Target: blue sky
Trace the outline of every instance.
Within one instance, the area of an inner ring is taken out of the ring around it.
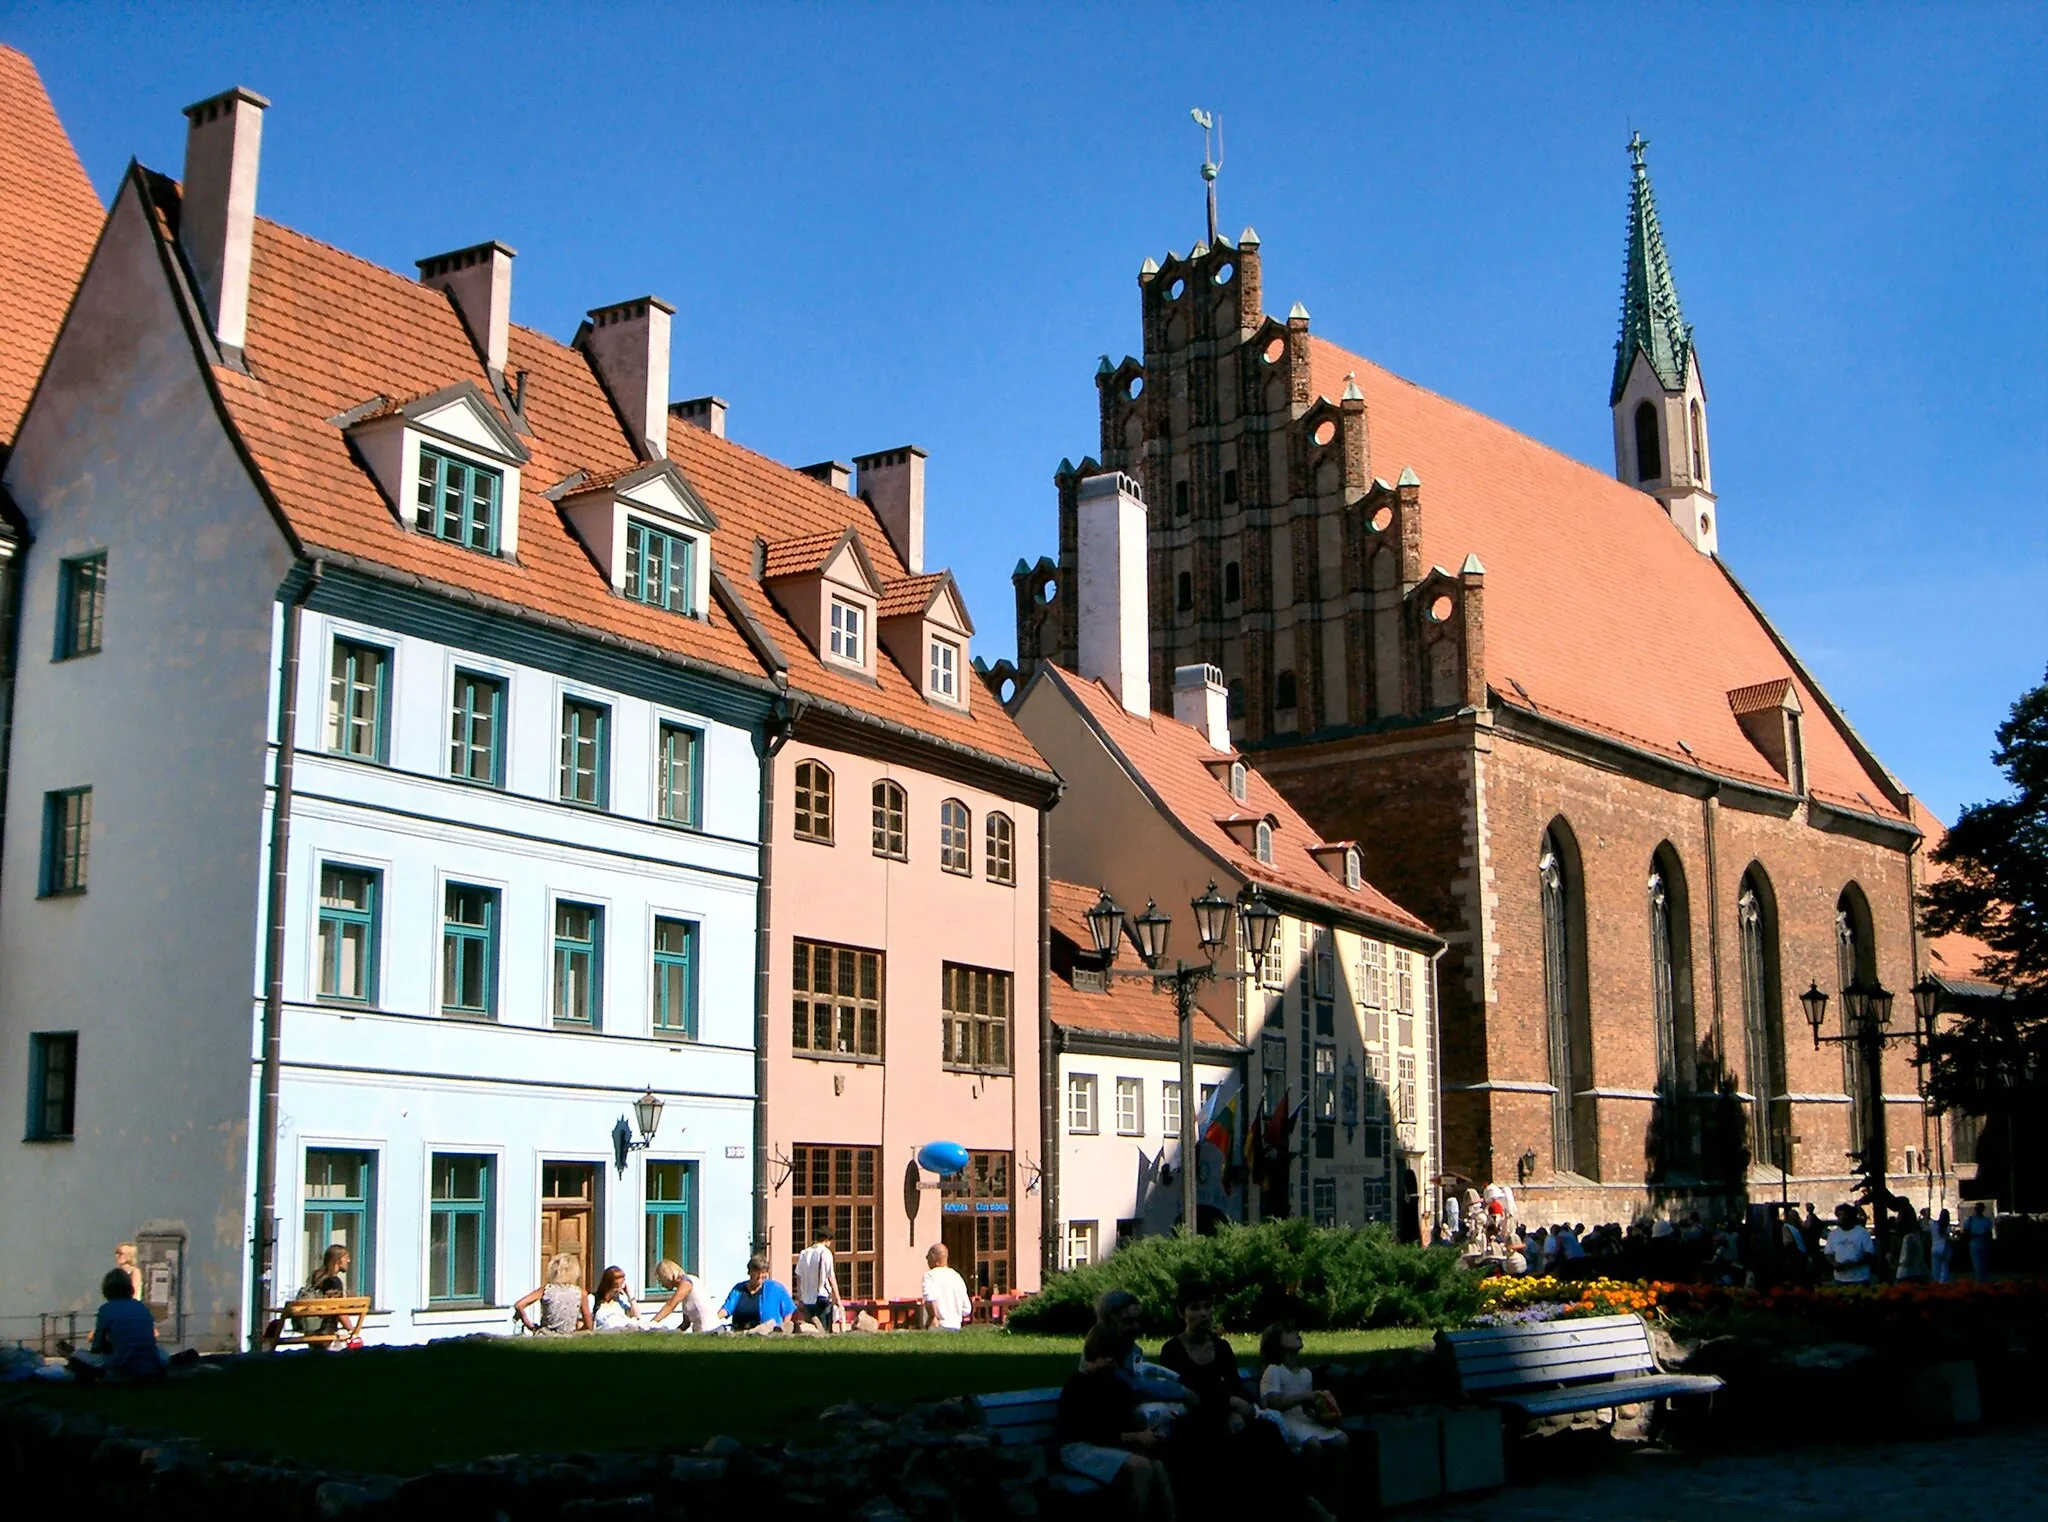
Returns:
[[[1197,104],[1224,116],[1223,223],[1260,230],[1269,309],[1305,302],[1319,332],[1604,469],[1612,456],[1606,398],[1621,279],[1629,130],[1644,131],[1681,295],[1710,389],[1723,554],[1893,770],[1945,817],[2003,786],[1988,760],[1992,729],[2048,659],[2048,12],[2039,7],[910,7],[59,6],[11,0],[0,37],[34,57],[103,195],[130,157],[177,172],[185,104],[238,82],[268,95],[261,212],[389,266],[494,236],[518,248],[514,318],[566,338],[587,308],[651,290],[676,304],[674,395],[724,395],[734,438],[794,464],[916,442],[931,450],[928,558],[962,577],[989,656],[1012,648],[1011,565],[1055,550],[1052,469],[1095,448],[1095,357],[1137,349],[1137,267],[1202,234]]]

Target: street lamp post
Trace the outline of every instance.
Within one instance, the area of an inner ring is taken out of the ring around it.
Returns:
[[[1194,963],[1176,960],[1171,967],[1165,966],[1171,918],[1149,899],[1144,913],[1128,917],[1105,889],[1086,916],[1096,953],[1103,958],[1105,980],[1117,977],[1144,979],[1172,991],[1177,1019],[1180,1075],[1180,1123],[1182,1219],[1189,1236],[1197,1232],[1197,1112],[1192,1021],[1197,990],[1208,980],[1240,981],[1253,974],[1220,971],[1208,955],[1224,944],[1234,907],[1240,947],[1255,962],[1264,956],[1278,931],[1280,916],[1257,885],[1248,886],[1233,902],[1223,897],[1212,879],[1203,894],[1191,901],[1199,944],[1206,960]],[[1126,971],[1113,966],[1127,924],[1134,937],[1146,971]]]
[[[1895,995],[1873,979],[1868,985],[1858,979],[1841,990],[1844,1030],[1838,1034],[1821,1033],[1829,997],[1814,981],[1800,999],[1818,1051],[1823,1043],[1850,1045],[1855,1050],[1864,1091],[1870,1100],[1858,1160],[1872,1210],[1875,1233],[1882,1258],[1889,1261],[1891,1242],[1888,1177],[1888,1130],[1881,1060],[1885,1046],[1912,1042],[1917,1064],[1933,1031],[1940,991],[1932,977],[1924,977],[1913,986],[1914,1022],[1909,1030],[1889,1029]]]

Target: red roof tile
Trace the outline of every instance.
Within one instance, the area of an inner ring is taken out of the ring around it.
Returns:
[[[1434,394],[1324,340],[1311,337],[1311,388],[1334,400],[1352,375],[1366,398],[1371,471],[1386,481],[1411,468],[1420,480],[1424,563],[1456,568],[1475,552],[1485,567],[1486,676],[1501,702],[1548,714],[1728,777],[1781,787],[1785,784],[1737,724],[1729,693],[1781,680],[1798,692],[1807,716],[1802,739],[1812,789],[1847,798],[1868,793],[1871,813],[1900,821],[1886,781],[1861,760],[1838,715],[1796,671],[1719,562],[1692,549],[1654,499],[1462,405]],[[1616,650],[1635,651],[1641,659],[1614,660]]]
[[[1924,944],[1931,964],[1930,968],[1937,976],[1972,980],[1982,978],[1981,964],[1991,953],[1990,948],[1975,937],[1960,933],[1927,938]],[[1946,831],[1942,823],[1915,797],[1912,807],[1914,823],[1920,827],[1925,838],[1919,857],[1920,871],[1919,887],[1923,888],[1946,875],[1945,869],[1932,862],[1929,854],[1943,842]]]
[[[1366,881],[1353,891],[1325,871],[1311,853],[1311,847],[1326,843],[1256,768],[1247,766],[1246,796],[1241,805],[1230,796],[1227,778],[1219,779],[1211,763],[1222,759],[1200,731],[1156,712],[1143,719],[1128,713],[1105,686],[1048,664],[1043,671],[1072,696],[1127,767],[1148,787],[1184,831],[1241,878],[1412,933],[1431,935],[1428,925]],[[1269,817],[1275,821],[1272,864],[1260,863],[1250,842],[1240,842],[1226,825],[1233,818],[1243,821]]]
[[[0,311],[0,447],[10,445],[103,224],[104,211],[32,62],[19,51],[0,45],[0,293],[4,293],[4,311]]]
[[[802,535],[796,538],[771,543],[766,550],[762,580],[801,575],[820,571],[831,552],[836,549],[846,535],[842,528]]]
[[[1050,1018],[1062,1028],[1169,1041],[1178,1040],[1178,1018],[1171,994],[1136,978],[1112,978],[1105,993],[1077,989],[1066,979],[1055,975],[1051,981]],[[1085,922],[1086,911],[1095,903],[1099,890],[1054,879],[1048,885],[1048,933],[1066,936],[1084,955],[1093,956],[1093,938]],[[1195,1041],[1201,1046],[1239,1046],[1232,1031],[1235,1023],[1198,1004],[1195,1019]],[[1113,966],[1129,972],[1143,970],[1127,932]],[[1206,991],[1214,999],[1217,985]]]
[[[908,576],[888,583],[878,603],[877,618],[888,618],[922,613],[930,604],[939,586],[948,580],[947,574],[942,572]]]

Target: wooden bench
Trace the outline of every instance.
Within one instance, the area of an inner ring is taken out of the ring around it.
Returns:
[[[979,1395],[970,1398],[997,1446],[1044,1445],[1048,1454],[1048,1483],[1055,1494],[1072,1500],[1096,1495],[1104,1489],[1098,1482],[1060,1469],[1055,1448],[1058,1405],[1061,1392],[1059,1386]]]
[[[1718,1377],[1665,1373],[1657,1362],[1644,1321],[1634,1314],[1619,1315],[1439,1333],[1439,1343],[1451,1356],[1462,1392],[1535,1418],[1661,1401],[1680,1395],[1712,1394],[1724,1384]]]
[[[261,1340],[264,1351],[274,1351],[279,1345],[300,1344],[326,1348],[337,1342],[347,1343],[355,1338],[372,1305],[370,1297],[326,1297],[291,1300],[274,1312]],[[326,1323],[327,1329],[322,1331],[299,1331],[294,1324],[299,1319],[316,1320]]]

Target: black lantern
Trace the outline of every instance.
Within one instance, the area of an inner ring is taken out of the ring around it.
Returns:
[[[1124,914],[1104,887],[1097,902],[1085,915],[1097,955],[1108,961],[1113,961],[1119,949],[1123,930]]]
[[[1255,960],[1265,956],[1278,932],[1281,916],[1267,901],[1261,888],[1256,885],[1252,885],[1238,896],[1238,925],[1241,944],[1247,956]]]
[[[1171,922],[1170,916],[1159,910],[1155,901],[1148,899],[1146,910],[1135,918],[1133,922],[1141,957],[1149,967],[1158,968],[1164,960]]]
[[[1845,1025],[1852,1030],[1861,1026],[1869,1016],[1869,993],[1859,977],[1840,990],[1842,1000]]]
[[[1825,1018],[1829,997],[1825,992],[1819,989],[1816,982],[1810,980],[1810,988],[1799,997],[1818,1047],[1819,1037]]]
[[[1889,1025],[1895,994],[1874,980],[1865,987],[1866,1015],[1880,1030]]]
[[[633,1109],[643,1142],[650,1142],[658,1128],[665,1103],[650,1088],[634,1102]]]
[[[1218,893],[1216,883],[1211,879],[1203,895],[1191,901],[1200,947],[1205,951],[1224,943],[1232,904]]]
[[[1942,988],[1930,974],[1925,974],[1911,987],[1917,1024],[1925,1036],[1931,1037],[1935,1031]]]

